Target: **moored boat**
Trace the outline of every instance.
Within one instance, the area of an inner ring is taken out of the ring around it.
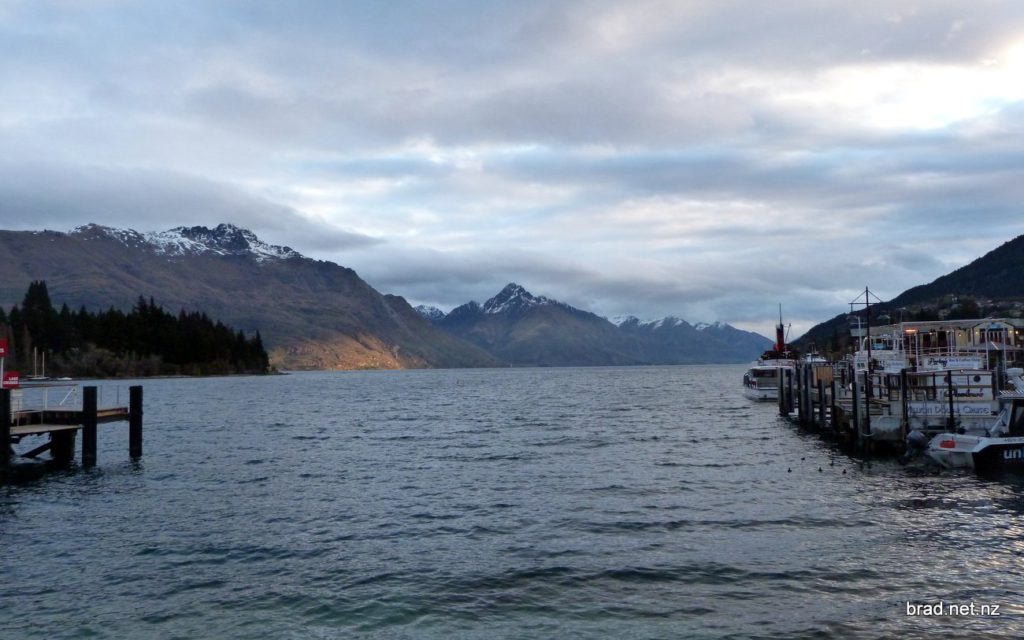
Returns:
[[[872,441],[900,445],[914,429],[930,435],[942,430],[952,434],[990,437],[993,422],[1000,414],[1008,385],[1016,385],[1006,366],[1024,360],[1024,334],[1019,319],[989,319],[904,322],[865,329],[853,335],[859,339],[851,366],[843,380],[852,376],[851,385],[844,385],[836,401],[843,410],[851,414],[856,397],[862,432],[869,433]]]
[[[947,468],[962,468],[973,469],[983,474],[1011,472],[1024,474],[1024,369],[1009,369],[1007,372],[1010,384],[1014,387],[1014,391],[1005,391],[999,394],[999,413],[987,428],[969,430],[962,427],[955,432],[939,433],[929,440],[925,449],[928,457]],[[921,442],[921,437],[913,435],[907,439],[909,447]]]
[[[756,401],[768,401],[777,402],[780,382],[786,371],[793,371],[796,363],[797,355],[785,342],[785,328],[782,322],[780,306],[780,317],[779,322],[776,326],[776,339],[772,349],[764,352],[757,362],[746,371],[743,378],[744,394],[747,398]]]

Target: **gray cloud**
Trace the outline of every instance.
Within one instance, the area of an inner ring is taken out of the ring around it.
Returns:
[[[776,303],[783,302],[799,327],[835,314],[867,283],[887,296],[932,279],[1024,231],[1020,210],[1024,92],[1018,91],[1024,47],[1024,7],[998,1],[967,6],[957,0],[830,3],[795,0],[767,3],[585,0],[492,2],[279,2],[75,3],[25,0],[0,5],[0,220],[7,228],[67,228],[88,222],[153,229],[227,221],[253,228],[265,240],[350,266],[380,289],[448,307],[492,295],[509,280],[604,314],[673,315],[770,326]]]
[[[152,170],[117,170],[78,166],[46,165],[16,165],[3,162],[0,166],[0,222],[8,229],[47,229],[64,230],[89,222],[148,231],[186,225],[212,225],[222,222],[239,224],[261,232],[277,244],[291,243],[312,250],[335,251],[378,244],[380,240],[356,233],[327,228],[309,221],[291,208],[255,197],[244,191],[222,184],[185,175]]]

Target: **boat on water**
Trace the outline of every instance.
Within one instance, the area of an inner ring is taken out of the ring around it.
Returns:
[[[25,377],[26,381],[33,382],[43,382],[51,380],[45,373],[46,361],[46,354],[44,350],[42,353],[42,367],[41,372],[38,366],[39,364],[39,354],[37,349],[33,346],[33,374]]]
[[[754,401],[766,401],[777,402],[780,382],[786,371],[793,371],[796,365],[798,354],[785,343],[785,328],[782,322],[781,309],[779,322],[776,326],[776,339],[772,349],[765,351],[759,359],[745,373],[743,377],[743,392],[746,397]]]
[[[997,415],[985,429],[960,427],[955,431],[939,433],[929,438],[920,431],[915,431],[908,435],[908,449],[919,449],[924,451],[928,457],[946,468],[972,469],[982,474],[1003,473],[1007,472],[1024,474],[1024,369],[1012,368],[1007,370],[1009,382],[1014,389],[1000,392],[998,399],[999,410]]]
[[[861,333],[849,372],[856,387],[846,386],[838,400],[842,409],[850,410],[854,397],[859,397],[861,420],[869,417],[871,438],[877,442],[901,443],[915,430],[928,434],[943,432],[984,437],[990,433],[1008,398],[1005,393],[1017,391],[1007,366],[1024,361],[1024,323],[1016,319],[987,319],[904,322],[876,327]]]

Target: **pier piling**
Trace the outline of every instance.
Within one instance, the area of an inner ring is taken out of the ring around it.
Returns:
[[[797,364],[794,372],[795,382],[795,396],[797,420],[797,424],[803,425],[804,416],[803,397],[803,371],[800,365]]]
[[[789,414],[786,409],[785,396],[785,388],[784,384],[785,376],[785,372],[781,369],[777,371],[777,391],[778,389],[777,400],[779,415],[785,417]]]
[[[859,385],[855,375],[852,380],[852,429],[856,444],[858,448],[862,445],[862,441],[860,421]]]
[[[70,465],[74,457],[75,439],[76,434],[75,430],[50,431],[50,455],[56,467],[65,468]]]
[[[10,454],[11,426],[11,398],[9,389],[0,389],[0,483],[6,483],[10,472]]]
[[[791,369],[787,369],[785,373],[787,386],[786,393],[786,407],[787,415],[792,414],[794,407],[794,371]]]
[[[83,388],[82,441],[82,467],[90,468],[96,465],[97,435],[97,386],[87,386]]]
[[[947,386],[948,410],[948,428],[950,432],[953,432],[955,428],[954,403],[952,372],[947,372],[946,376]]]
[[[900,372],[900,383],[901,417],[901,441],[905,442],[909,431],[909,385],[908,370],[904,367]]]
[[[826,426],[826,422],[827,418],[825,396],[825,388],[824,379],[819,378],[817,382],[818,404],[818,427],[823,430]]]
[[[129,390],[129,454],[132,459],[136,459],[142,456],[142,440],[143,434],[142,430],[143,418],[143,386],[132,386]]]
[[[866,437],[870,437],[872,431],[871,426],[870,403],[872,392],[871,380],[869,371],[865,371],[863,376],[864,380],[864,433]]]
[[[831,422],[830,427],[834,434],[838,432],[838,419],[836,407],[837,405],[837,396],[836,398],[837,386],[834,377],[830,382],[830,410]]]

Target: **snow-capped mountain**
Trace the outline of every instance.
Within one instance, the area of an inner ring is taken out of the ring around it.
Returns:
[[[415,311],[432,323],[437,324],[447,316],[441,309],[431,305],[419,305],[414,307]]]
[[[542,296],[535,296],[520,285],[514,283],[510,283],[495,296],[484,303],[481,307],[481,311],[486,314],[522,313],[534,308],[549,305],[560,305],[564,307],[569,306]]]
[[[699,322],[694,325],[694,328],[699,331],[712,330],[721,330],[725,328],[731,326],[719,321],[713,323]]]
[[[438,323],[440,327],[487,350],[501,359],[517,364],[564,366],[595,364],[669,364],[725,362],[749,362],[770,346],[772,342],[762,336],[740,331],[724,323],[692,325],[680,318],[671,316],[646,322],[634,316],[621,316],[611,321],[550,298],[534,295],[517,283],[510,283],[495,296],[482,304],[473,301],[456,308]]]
[[[634,337],[638,348],[646,360],[655,364],[733,362],[747,362],[754,359],[771,345],[771,340],[758,334],[739,330],[723,322],[691,324],[677,317],[669,316],[655,321],[640,321],[635,318],[625,320],[618,325],[620,330]]]
[[[472,301],[454,309],[437,325],[454,335],[483,348],[504,361],[518,365],[563,366],[628,364],[641,364],[634,351],[612,323],[594,314],[543,296],[535,296],[518,284],[510,283],[497,294],[482,304]]]
[[[9,307],[20,302],[30,281],[45,280],[54,303],[91,309],[131,308],[141,295],[174,312],[183,309],[200,311],[250,334],[259,329],[275,365],[282,369],[385,368],[483,366],[499,364],[491,355],[444,332],[415,312],[404,299],[376,291],[352,270],[333,263],[306,258],[288,248],[265,243],[250,231],[231,225],[181,227],[153,234],[92,224],[65,233],[0,231],[0,304]]]
[[[204,254],[242,256],[250,256],[258,262],[275,259],[302,258],[300,254],[288,247],[267,244],[258,239],[251,231],[229,224],[222,223],[212,229],[203,226],[179,227],[164,231],[143,233],[129,229],[119,229],[93,224],[77,227],[69,234],[86,238],[110,237],[130,247],[148,248],[160,255],[173,256],[183,256]]]

